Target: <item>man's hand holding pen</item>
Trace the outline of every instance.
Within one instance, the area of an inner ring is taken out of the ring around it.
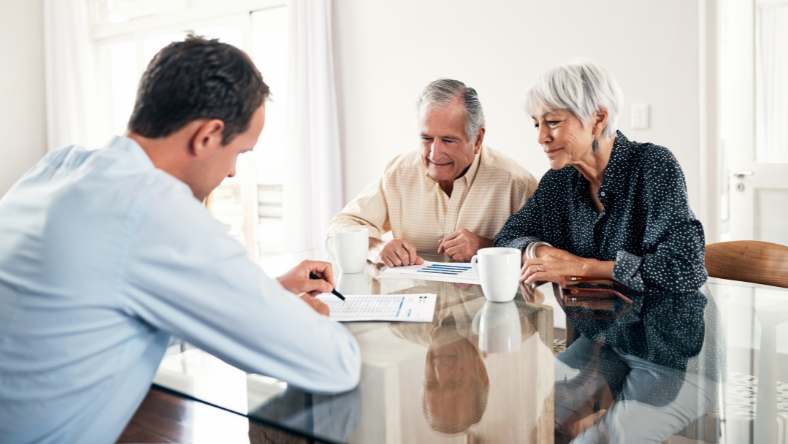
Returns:
[[[323,293],[330,293],[336,286],[333,276],[333,272],[331,264],[327,262],[318,261],[304,260],[291,270],[276,278],[286,290],[296,294],[307,293],[314,297]],[[311,272],[321,279],[313,279],[309,277]]]

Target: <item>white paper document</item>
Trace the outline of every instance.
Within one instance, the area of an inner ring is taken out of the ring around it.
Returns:
[[[471,263],[457,263],[435,262],[425,261],[422,265],[402,266],[398,267],[388,268],[377,277],[382,278],[403,278],[471,284],[480,284],[477,274],[473,269]]]
[[[330,318],[342,322],[365,321],[432,322],[436,301],[436,294],[373,295],[345,295],[347,300],[343,301],[331,294],[321,294],[317,298],[326,304],[330,310]]]

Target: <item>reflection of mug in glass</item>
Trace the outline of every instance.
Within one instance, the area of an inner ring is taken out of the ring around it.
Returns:
[[[344,273],[340,275],[338,282],[338,291],[344,295],[366,295],[370,294],[370,287],[368,279],[365,273]]]
[[[484,306],[475,316],[473,322],[473,330],[479,337],[479,348],[489,353],[512,352],[521,350],[521,327],[519,313],[514,301],[501,303],[486,301]]]
[[[478,254],[471,259],[474,269],[479,277],[484,295],[488,300],[496,302],[507,302],[513,300],[517,292],[519,281],[521,258],[522,253],[518,249],[510,248],[493,247],[478,250]]]
[[[344,228],[336,230],[325,239],[325,247],[331,259],[337,262],[342,273],[358,273],[363,272],[366,264],[368,245],[368,228],[354,227],[356,228]],[[329,241],[333,238],[334,253],[329,246]]]

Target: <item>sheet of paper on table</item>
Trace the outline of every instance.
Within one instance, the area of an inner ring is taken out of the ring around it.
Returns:
[[[380,273],[379,278],[403,278],[471,284],[479,285],[480,282],[476,273],[473,269],[471,263],[457,263],[435,262],[426,261],[421,265],[417,265],[388,268]]]
[[[326,304],[330,310],[330,318],[342,322],[367,321],[412,322],[432,322],[436,301],[436,294],[375,295],[345,295],[347,300],[343,301],[331,294],[321,294],[317,298]]]

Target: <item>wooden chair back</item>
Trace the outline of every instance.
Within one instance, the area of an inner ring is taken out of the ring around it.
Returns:
[[[788,288],[788,247],[772,243],[756,241],[732,241],[710,244],[706,246],[705,265],[710,277],[754,283]]]

